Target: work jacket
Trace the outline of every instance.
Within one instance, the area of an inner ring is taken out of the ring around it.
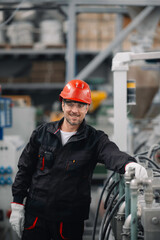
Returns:
[[[30,211],[32,214],[57,221],[62,220],[83,220],[88,218],[91,199],[91,182],[93,171],[97,163],[104,163],[106,168],[122,174],[125,172],[125,166],[127,163],[135,161],[131,156],[119,150],[115,143],[111,142],[108,137],[103,131],[97,130],[86,124],[85,119],[81,124],[76,134],[72,136],[63,147],[61,141],[60,129],[63,119],[59,121],[53,122],[40,125],[32,134],[29,142],[24,149],[20,157],[18,164],[19,169],[15,178],[12,188],[14,198],[14,202],[22,203],[23,200],[26,196],[26,211]]]

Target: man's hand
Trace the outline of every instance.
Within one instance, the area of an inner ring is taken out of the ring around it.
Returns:
[[[16,231],[16,232],[20,238],[22,237],[22,233],[24,228],[24,215],[25,211],[24,210],[24,206],[23,204],[15,203],[11,203],[11,208],[12,212],[11,213],[10,220],[9,220],[14,231]]]
[[[139,164],[134,162],[132,162],[128,163],[125,167],[125,172],[126,170],[127,172],[130,167],[135,169],[135,177],[138,179],[143,179],[148,177],[148,176],[147,172],[145,168]]]

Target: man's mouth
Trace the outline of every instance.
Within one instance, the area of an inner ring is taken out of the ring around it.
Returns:
[[[69,115],[73,118],[78,118],[80,116],[78,115]]]

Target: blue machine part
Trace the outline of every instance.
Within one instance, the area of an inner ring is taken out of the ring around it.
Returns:
[[[12,174],[13,170],[12,170],[11,166],[9,166],[5,168],[5,173],[8,174]]]
[[[0,185],[5,185],[5,178],[4,177],[0,177]]]
[[[2,166],[0,166],[0,174],[4,174],[5,172],[5,168]]]
[[[4,128],[5,127],[11,127],[12,125],[12,115],[11,108],[12,110],[11,104],[12,106],[12,100],[10,98],[6,98],[0,97],[0,127]]]
[[[11,127],[12,125],[12,100],[9,98],[0,97],[0,140],[4,139],[3,138],[3,128]]]
[[[5,179],[5,184],[10,185],[13,183],[12,178],[11,177],[7,177],[9,178]]]

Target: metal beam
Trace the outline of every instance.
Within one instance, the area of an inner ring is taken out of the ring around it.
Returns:
[[[160,5],[160,1],[158,0],[154,0],[150,1],[146,0],[133,0],[135,1],[127,0],[98,0],[100,1],[94,0],[75,0],[76,4],[91,5],[100,5],[98,4],[105,5],[114,5],[121,6],[119,5],[124,6],[158,6]]]
[[[26,2],[29,2],[33,4],[48,3],[56,3],[60,5],[67,5],[74,1],[75,4],[82,5],[103,5],[120,6],[160,6],[160,0],[154,0],[150,1],[148,0],[133,0],[135,1],[127,0],[91,0],[29,0]],[[0,4],[14,4],[22,2],[19,0],[0,0]]]
[[[121,32],[123,29],[123,14],[121,13],[122,14],[117,14],[116,17],[116,24],[115,22],[116,30],[116,36],[118,36]],[[114,51],[114,53],[119,52],[123,51],[122,50],[122,43],[120,43]]]
[[[127,14],[128,12],[128,8],[124,7],[109,7],[105,6],[93,7],[92,6],[86,7],[77,6],[76,11],[78,13],[113,13],[117,14],[115,13]]]
[[[113,40],[113,41],[109,46],[109,47],[104,50],[102,50],[87,66],[75,77],[83,80],[87,78],[104,60],[105,59],[109,56],[112,52],[127,36],[137,25],[141,22],[153,11],[154,7],[147,7],[142,11],[141,11],[129,25],[123,30],[121,32],[118,37]]]
[[[30,48],[32,49],[18,48],[10,48],[10,49],[5,48],[3,49],[4,48],[0,49],[0,57],[6,55],[32,55],[30,56],[39,55],[44,55],[48,56],[55,55],[63,55],[61,56],[65,55],[66,51],[66,49],[64,48],[54,48],[42,49]]]
[[[31,84],[25,83],[8,83],[6,84],[2,83],[1,85],[3,90],[6,89],[17,89],[15,90],[19,89],[21,90],[23,89],[25,90],[28,89],[32,90],[43,89],[41,90],[46,89],[62,89],[64,87],[64,83],[29,83]]]
[[[72,3],[69,5],[68,14],[68,24],[67,41],[67,45],[66,62],[66,83],[72,79],[75,75],[75,61],[76,53],[75,55],[76,49],[75,42],[76,36],[75,38],[76,30],[76,16],[75,5],[76,4]]]
[[[154,0],[150,1],[146,0],[133,0],[135,1],[127,0],[97,0],[99,1],[95,0],[73,0],[76,4],[83,5],[114,5],[121,6],[119,5],[132,6],[158,6],[160,5],[160,1],[158,0]]]

